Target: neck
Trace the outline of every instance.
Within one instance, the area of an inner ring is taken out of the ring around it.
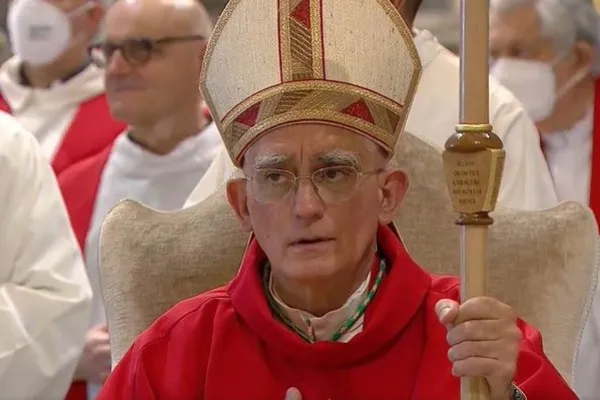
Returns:
[[[371,250],[365,258],[359,263],[358,267],[344,270],[352,273],[341,273],[325,278],[319,277],[318,282],[299,282],[288,279],[278,274],[275,268],[272,269],[274,287],[281,300],[289,307],[301,310],[309,313],[317,317],[320,317],[334,310],[341,308],[348,299],[359,287],[367,277],[372,268],[375,255]]]
[[[170,153],[183,141],[199,133],[209,123],[198,107],[195,110],[183,113],[180,115],[170,115],[149,125],[139,125],[132,127],[129,133],[130,137],[139,145],[150,152],[159,155],[165,155]]]
[[[63,80],[72,74],[89,60],[86,49],[77,49],[73,48],[64,54],[57,60],[50,64],[38,66],[34,66],[24,63],[23,66],[23,72],[32,87],[39,88],[49,88],[54,82]]]
[[[575,125],[584,118],[594,100],[596,83],[594,77],[589,76],[560,99],[555,105],[556,112],[547,119],[536,124],[539,131],[543,134],[551,134],[555,132],[562,132],[570,130]]]

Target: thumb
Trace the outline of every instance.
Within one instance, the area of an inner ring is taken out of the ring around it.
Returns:
[[[440,322],[448,327],[452,326],[458,315],[459,309],[459,304],[455,301],[447,299],[437,301],[435,308],[436,313]]]
[[[286,393],[285,400],[302,400],[302,398],[301,394],[298,389],[294,388],[289,388]]]

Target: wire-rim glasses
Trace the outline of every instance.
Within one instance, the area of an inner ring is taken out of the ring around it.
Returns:
[[[289,170],[270,168],[256,169],[251,177],[241,178],[249,182],[252,195],[256,200],[262,203],[276,203],[284,201],[298,189],[299,181],[303,179],[309,179],[315,191],[324,203],[329,204],[339,203],[347,200],[354,196],[364,177],[382,172],[383,168],[360,172],[352,166],[332,166],[318,169],[308,176],[298,176]]]

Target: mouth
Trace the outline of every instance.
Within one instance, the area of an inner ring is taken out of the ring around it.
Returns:
[[[114,88],[113,91],[115,93],[136,92],[144,90],[142,89],[144,88],[136,87],[117,87],[119,88]]]
[[[107,85],[107,90],[117,93],[121,92],[136,91],[140,91],[145,89],[143,85],[139,83],[122,81],[116,82],[111,81]]]
[[[290,247],[301,250],[316,249],[327,245],[334,241],[334,238],[328,237],[304,237],[294,241],[290,243]]]

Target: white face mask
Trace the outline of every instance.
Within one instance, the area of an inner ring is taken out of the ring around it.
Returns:
[[[76,14],[82,12],[90,5],[86,4],[67,14],[49,2],[41,0],[14,0],[9,10],[7,18],[9,34],[14,53],[24,61],[33,65],[43,65],[51,63],[60,57],[69,47],[72,41],[72,34],[70,18]]]
[[[535,61],[509,58],[503,58],[496,61],[490,69],[490,74],[515,95],[521,102],[529,115],[537,123],[547,118],[552,114],[556,102],[578,83],[585,78],[589,72],[589,68],[584,69],[575,74],[561,88],[557,89],[553,67],[556,63],[547,63]]]

